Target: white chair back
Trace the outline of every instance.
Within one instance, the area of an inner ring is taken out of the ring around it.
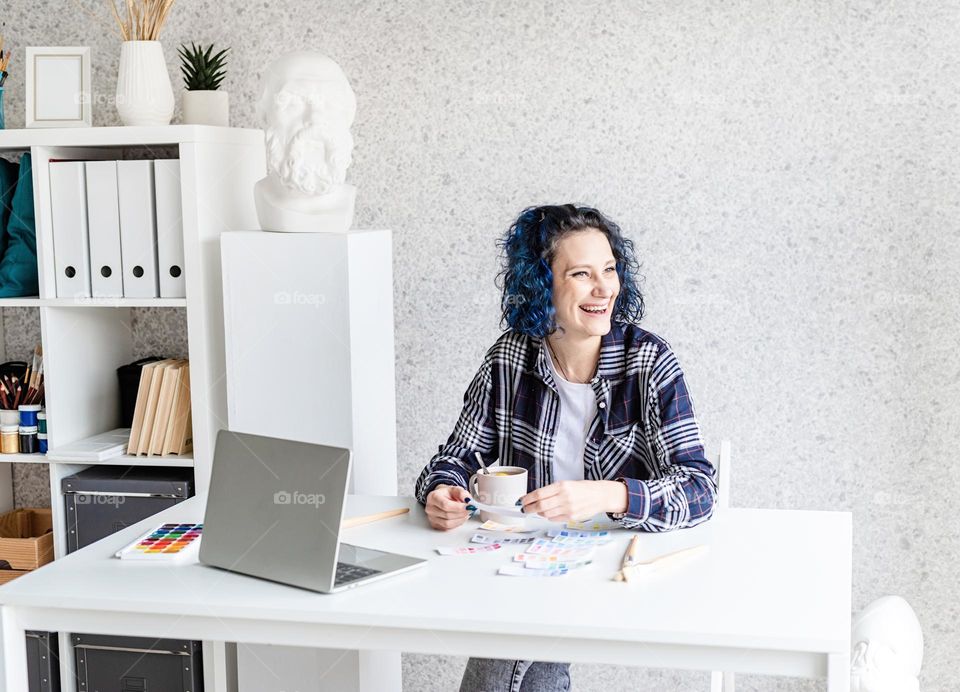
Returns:
[[[730,490],[731,454],[731,445],[730,440],[722,440],[721,442],[719,455],[717,463],[718,487],[717,509],[722,510],[728,508],[729,504]]]
[[[718,495],[714,514],[727,510],[729,506],[730,490],[731,458],[731,441],[726,439],[721,441],[719,456],[717,462],[717,475]],[[734,671],[713,671],[711,675],[711,692],[735,692]]]

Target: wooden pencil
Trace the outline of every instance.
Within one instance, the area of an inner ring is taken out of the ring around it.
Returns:
[[[409,508],[400,508],[398,509],[388,510],[374,514],[355,517],[343,520],[342,528],[348,528],[388,518],[405,514],[409,512]]]

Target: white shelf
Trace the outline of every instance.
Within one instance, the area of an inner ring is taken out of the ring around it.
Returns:
[[[63,460],[56,458],[50,458],[45,455],[34,455],[44,457],[48,463],[57,463],[91,465],[147,466],[154,467],[194,467],[194,459],[192,454],[159,456],[133,456],[125,454],[106,459],[85,461],[71,460]]]
[[[0,150],[21,150],[35,146],[78,147],[120,147],[154,145],[173,145],[185,143],[215,143],[220,144],[263,145],[264,135],[262,130],[246,128],[232,128],[196,125],[171,125],[152,127],[93,127],[10,129],[0,130]]]
[[[46,454],[37,453],[31,454],[19,453],[13,454],[7,453],[5,454],[0,454],[0,463],[35,463],[44,464],[48,462]]]
[[[186,298],[53,298],[21,297],[19,298],[0,298],[0,307],[186,307],[187,303]]]

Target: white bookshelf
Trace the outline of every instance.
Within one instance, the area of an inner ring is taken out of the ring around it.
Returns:
[[[192,455],[159,457],[120,456],[98,464],[193,467],[196,492],[206,491],[217,432],[227,425],[222,293],[219,235],[222,231],[259,228],[252,193],[254,183],[266,174],[262,130],[186,125],[160,127],[122,127],[0,130],[0,154],[32,153],[40,296],[19,298],[0,298],[0,307],[36,307],[39,311],[44,362],[45,394],[50,450],[121,426],[117,367],[135,361],[131,317],[131,307],[185,308],[190,366],[194,449]],[[186,299],[71,299],[56,297],[48,163],[51,158],[87,159],[170,158],[171,148],[180,159]],[[56,559],[66,554],[66,527],[60,481],[90,465],[52,461],[44,455],[0,455],[0,477],[0,510],[13,507],[10,462],[48,464]],[[204,646],[206,690],[216,692],[224,689],[223,652]],[[69,633],[60,632],[62,692],[74,692],[74,666]],[[8,354],[12,359],[26,354]]]

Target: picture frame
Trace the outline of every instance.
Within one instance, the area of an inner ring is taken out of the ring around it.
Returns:
[[[27,128],[68,127],[92,127],[92,115],[90,47],[26,47],[26,114],[25,123]]]

